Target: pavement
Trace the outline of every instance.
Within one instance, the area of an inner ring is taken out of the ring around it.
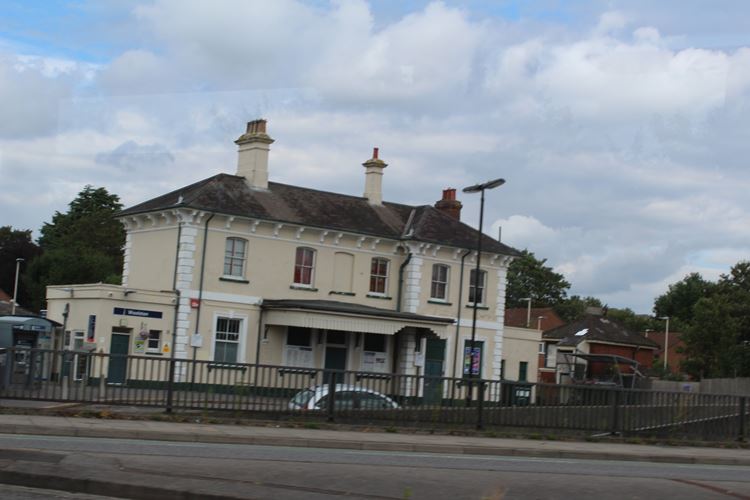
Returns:
[[[380,432],[282,427],[274,425],[263,426],[173,422],[142,419],[107,419],[44,415],[33,412],[28,403],[24,403],[26,414],[0,414],[0,433],[11,434],[131,439],[207,443],[211,443],[404,452],[556,458],[568,459],[607,460],[743,466],[750,466],[750,449],[682,446],[665,446],[608,442],[559,441],[448,435],[438,435],[396,432]],[[0,454],[0,483],[38,486],[42,484],[66,486],[58,489],[96,494],[112,494],[113,489],[91,477],[80,477],[80,485],[67,471],[64,476],[55,472],[54,463],[37,463],[34,470],[19,466],[18,461],[24,461],[23,455],[15,457]],[[158,490],[142,492],[120,489],[116,492],[131,498],[197,498],[185,492],[163,491]],[[234,496],[213,495],[217,498],[238,498]],[[1,406],[8,407],[8,401],[3,399]]]

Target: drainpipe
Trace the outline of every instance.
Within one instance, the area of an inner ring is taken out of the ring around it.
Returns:
[[[259,367],[258,369],[261,341],[261,334],[264,333],[263,324],[263,315],[264,311],[262,307],[262,301],[259,307],[259,312],[258,325],[256,337],[256,347],[255,366],[255,370],[254,385],[257,389],[258,381],[258,377]]]
[[[404,262],[400,265],[399,270],[399,277],[397,299],[397,306],[396,310],[400,312],[402,308],[402,303],[403,281],[404,269],[409,263],[412,257],[412,252],[408,248],[408,246],[404,245],[407,249],[407,256]]]
[[[208,227],[210,222],[216,214],[212,213],[205,222],[204,229],[202,251],[200,277],[198,295],[198,306],[196,311],[195,330],[195,335],[199,335],[199,328],[202,305],[202,297],[204,281],[204,276],[206,256],[207,241]],[[197,355],[197,347],[193,347],[192,357],[193,367],[191,381],[191,386],[194,382],[195,378],[195,362]]]
[[[461,256],[461,262],[459,284],[459,289],[457,313],[456,331],[454,349],[453,378],[459,378],[457,372],[457,365],[459,342],[462,301],[462,296],[465,259],[473,250],[468,250]],[[454,388],[455,390],[455,383]]]

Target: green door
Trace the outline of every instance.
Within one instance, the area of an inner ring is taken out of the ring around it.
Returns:
[[[340,370],[343,372],[346,368],[347,347],[326,346],[324,368],[327,370]],[[343,373],[336,374],[336,383],[342,383],[344,375]]]
[[[126,380],[127,370],[127,358],[130,340],[130,336],[126,334],[119,334],[113,333],[111,338],[110,355],[108,370],[107,382],[111,384],[124,384]]]
[[[443,395],[443,382],[445,349],[446,341],[442,339],[428,339],[426,343],[425,362],[424,403],[430,405],[440,405]]]

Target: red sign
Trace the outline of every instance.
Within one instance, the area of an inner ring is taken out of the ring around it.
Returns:
[[[200,299],[195,298],[191,298],[190,301],[190,307],[194,309],[196,309],[200,307]]]

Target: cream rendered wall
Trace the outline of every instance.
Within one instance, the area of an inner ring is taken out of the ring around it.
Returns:
[[[155,290],[171,290],[173,286],[178,231],[175,225],[171,227],[158,227],[146,229],[134,229],[129,231],[129,258],[127,280],[127,286],[137,288],[145,288]]]
[[[527,374],[527,381],[532,382],[537,382],[538,360],[538,351],[541,340],[542,334],[539,330],[506,326],[504,331],[503,354],[503,358],[505,361],[505,379],[510,380],[518,380],[520,362],[524,361],[528,363]]]
[[[393,253],[394,243],[385,244],[375,243],[377,239],[347,235],[337,238],[335,234],[322,235],[321,230],[307,230],[300,232],[298,227],[285,226],[279,227],[269,223],[261,223],[254,227],[250,221],[233,220],[227,229],[226,218],[216,217],[210,224],[206,255],[204,291],[235,295],[248,295],[270,299],[277,298],[334,300],[366,304],[376,307],[395,309],[395,300],[398,284],[398,268],[404,257]],[[248,243],[247,258],[244,278],[248,283],[230,278],[222,279],[226,239],[230,237],[245,238]],[[333,294],[334,288],[334,255],[338,250],[354,255],[353,270],[353,296]],[[297,286],[293,283],[295,256],[297,247],[309,247],[317,252],[312,286],[308,288]],[[381,257],[390,260],[387,299],[369,297],[370,266],[372,257]],[[195,274],[199,274],[202,248],[202,232],[197,237],[196,265]]]
[[[504,263],[497,260],[493,254],[482,254],[481,269],[487,273],[483,307],[477,308],[477,318],[476,341],[484,341],[484,360],[482,368],[482,378],[499,379],[501,366],[500,361],[503,354],[504,307],[505,301],[505,276],[507,268]],[[420,284],[421,298],[418,313],[433,316],[449,317],[456,320],[458,316],[459,294],[459,285],[461,281],[461,256],[464,252],[455,248],[428,249],[424,252]],[[460,329],[457,350],[455,343],[455,326],[448,326],[448,341],[446,345],[445,375],[462,377],[464,340],[471,340],[471,329],[473,317],[473,308],[468,304],[470,271],[476,267],[475,256],[470,256],[465,259],[463,270],[463,286],[461,292]],[[449,265],[448,293],[447,302],[441,302],[431,298],[432,268],[434,264]],[[456,372],[453,371],[454,357],[457,355]]]
[[[96,315],[96,352],[110,353],[110,346],[112,327],[126,327],[132,329],[130,349],[132,355],[133,342],[142,327],[147,330],[160,330],[162,334],[161,344],[171,344],[171,340],[174,312],[173,295],[145,290],[135,290],[134,293],[124,294],[125,288],[117,285],[96,284],[86,285],[50,286],[47,291],[48,318],[65,325],[67,331],[87,331],[89,315]],[[157,311],[162,312],[162,318],[144,318],[133,316],[115,315],[113,312],[115,307]],[[70,304],[67,323],[63,315],[65,304]]]

